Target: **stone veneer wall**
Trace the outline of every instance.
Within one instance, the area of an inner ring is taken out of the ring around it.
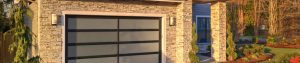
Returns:
[[[226,61],[226,3],[224,2],[213,2],[211,5],[211,28],[212,44],[212,55],[213,59],[217,62],[222,62]]]
[[[177,11],[178,12],[180,13],[177,13],[177,17],[179,21],[177,21],[176,28],[176,32],[177,30],[176,34],[177,38],[176,36],[176,41],[177,45],[175,45],[179,47],[176,48],[177,54],[176,52],[177,57],[177,61],[184,61],[182,62],[176,62],[179,63],[190,63],[189,56],[189,52],[191,47],[190,44],[192,37],[192,1],[189,1],[179,5]]]
[[[89,11],[106,12],[110,12],[133,13],[142,13],[161,14],[165,14],[169,17],[176,17],[176,26],[169,26],[169,22],[167,19],[165,24],[166,28],[166,57],[167,63],[189,63],[188,57],[188,53],[190,46],[189,46],[191,38],[192,8],[192,2],[190,1],[186,1],[181,3],[167,2],[163,2],[141,1],[120,1],[112,0],[114,1],[106,0],[51,0],[39,0],[38,2],[39,4],[38,28],[39,54],[42,59],[42,63],[61,63],[63,54],[62,51],[62,41],[63,43],[62,26],[61,21],[56,25],[51,25],[51,14],[56,14],[61,15],[63,10],[64,11]]]

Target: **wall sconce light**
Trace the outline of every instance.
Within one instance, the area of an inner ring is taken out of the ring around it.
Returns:
[[[176,18],[172,17],[170,17],[169,20],[169,24],[170,26],[174,26],[176,23]]]
[[[20,3],[20,0],[14,0],[14,2],[12,3],[16,4]]]
[[[266,26],[265,25],[261,25],[261,30],[266,30]]]
[[[56,14],[52,14],[52,20],[51,24],[54,25],[58,24],[57,23],[57,18],[58,18]]]

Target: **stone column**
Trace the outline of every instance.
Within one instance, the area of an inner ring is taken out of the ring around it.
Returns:
[[[191,35],[192,29],[192,0],[187,0],[189,1],[185,1],[178,5],[176,11],[177,11],[176,16],[177,14],[176,19],[176,63],[190,63],[189,58],[190,44],[192,37],[192,33]]]
[[[212,44],[212,58],[217,62],[222,62],[226,61],[226,2],[212,2],[211,5],[211,28]]]

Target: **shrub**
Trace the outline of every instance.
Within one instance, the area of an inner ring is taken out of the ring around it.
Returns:
[[[239,52],[240,52],[244,53],[242,54],[246,56],[254,54],[261,54],[266,53],[265,50],[264,46],[262,45],[254,44],[250,44],[252,45],[245,45],[239,48]]]
[[[276,40],[275,41],[275,37],[271,36],[268,36],[267,39],[267,43],[273,45],[274,44]]]
[[[264,48],[264,52],[266,53],[270,53],[271,49],[267,48]]]
[[[197,39],[198,37],[196,31],[196,25],[197,24],[193,23],[192,28],[192,37],[191,48],[192,48],[189,53],[189,58],[191,62],[189,63],[199,63],[200,62],[199,57],[198,58],[196,54],[198,51],[199,50],[197,45],[196,44]]]
[[[248,26],[247,24],[244,32],[246,37],[247,36],[253,36],[254,34],[254,26],[252,24],[248,24]]]

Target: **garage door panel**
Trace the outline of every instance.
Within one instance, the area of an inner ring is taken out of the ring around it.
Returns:
[[[159,46],[158,48],[159,44],[158,42],[156,43],[142,43],[128,44],[120,44],[119,47],[119,53],[121,54],[136,53],[151,52],[159,52]]]
[[[118,49],[117,46],[119,45],[115,44],[110,44],[112,45],[92,45],[76,46],[69,46],[68,49],[68,57],[76,57],[87,56],[102,55],[110,55],[117,54]]]
[[[68,21],[68,29],[117,29],[118,27],[118,19],[102,18],[69,18]]]
[[[159,57],[158,59],[159,55],[157,54],[151,54],[147,55],[141,55],[127,56],[120,56],[120,61],[119,59],[120,63],[158,63],[159,61]]]
[[[68,63],[117,63],[117,57],[107,57],[105,58],[95,58],[83,59],[69,60]]]
[[[118,40],[118,32],[68,32],[68,43],[85,43],[90,42],[88,43],[95,42],[117,42]]]
[[[119,32],[120,41],[140,41],[155,40],[159,40],[159,31],[136,31],[134,32]]]
[[[121,29],[159,29],[159,19],[120,19],[120,26],[119,24],[120,28]]]
[[[136,17],[129,17],[107,16],[86,16],[73,15],[69,16],[66,16],[66,38],[66,62],[69,63],[160,63],[160,58],[161,52],[160,48],[161,38],[160,34],[161,30],[160,27],[161,21],[160,23],[160,18]]]

